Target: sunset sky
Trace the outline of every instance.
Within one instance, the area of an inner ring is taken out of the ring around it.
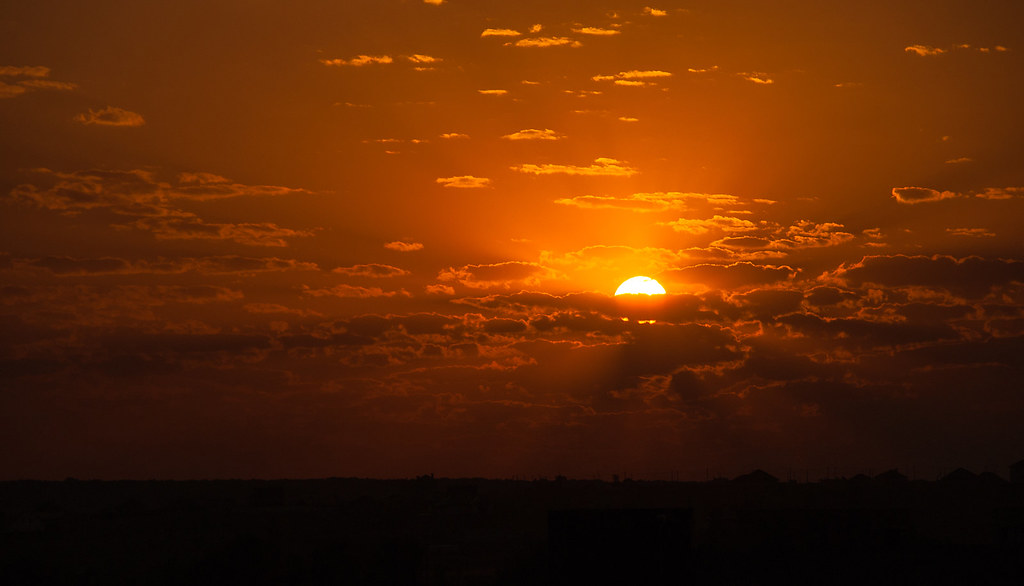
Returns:
[[[1024,2],[1007,1],[812,1],[305,0],[41,1],[7,3],[0,21],[0,478],[182,478],[372,476],[611,476],[696,479],[751,471],[916,469],[921,476],[957,467],[1000,472],[1024,452]],[[638,274],[656,278],[668,294],[630,303],[612,295],[621,282]]]

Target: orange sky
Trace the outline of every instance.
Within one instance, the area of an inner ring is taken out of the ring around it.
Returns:
[[[1019,2],[645,2],[412,0],[101,2],[18,2],[0,14],[0,437],[2,478],[182,478],[223,477],[611,475],[690,478],[766,470],[990,469],[999,472],[1023,455],[1024,255],[1024,6]],[[638,274],[657,278],[669,293],[650,307],[628,307],[611,296],[620,282]]]

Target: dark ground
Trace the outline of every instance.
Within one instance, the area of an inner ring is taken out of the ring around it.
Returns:
[[[1011,484],[993,475],[976,476],[961,470],[938,482],[909,481],[897,475],[790,484],[759,474],[704,483],[565,480],[514,481],[466,479],[365,480],[361,479],[180,481],[21,481],[0,483],[0,583],[7,584],[829,584],[1024,584],[1024,484]]]

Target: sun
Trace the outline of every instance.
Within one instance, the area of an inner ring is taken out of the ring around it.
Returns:
[[[643,276],[637,276],[626,280],[621,284],[615,292],[615,296],[626,294],[661,295],[667,294],[665,288],[657,281],[649,277]]]

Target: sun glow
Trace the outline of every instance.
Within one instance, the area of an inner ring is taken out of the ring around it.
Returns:
[[[637,276],[626,280],[621,284],[615,292],[616,296],[627,294],[660,295],[666,294],[666,291],[662,285],[652,278],[644,276]]]

